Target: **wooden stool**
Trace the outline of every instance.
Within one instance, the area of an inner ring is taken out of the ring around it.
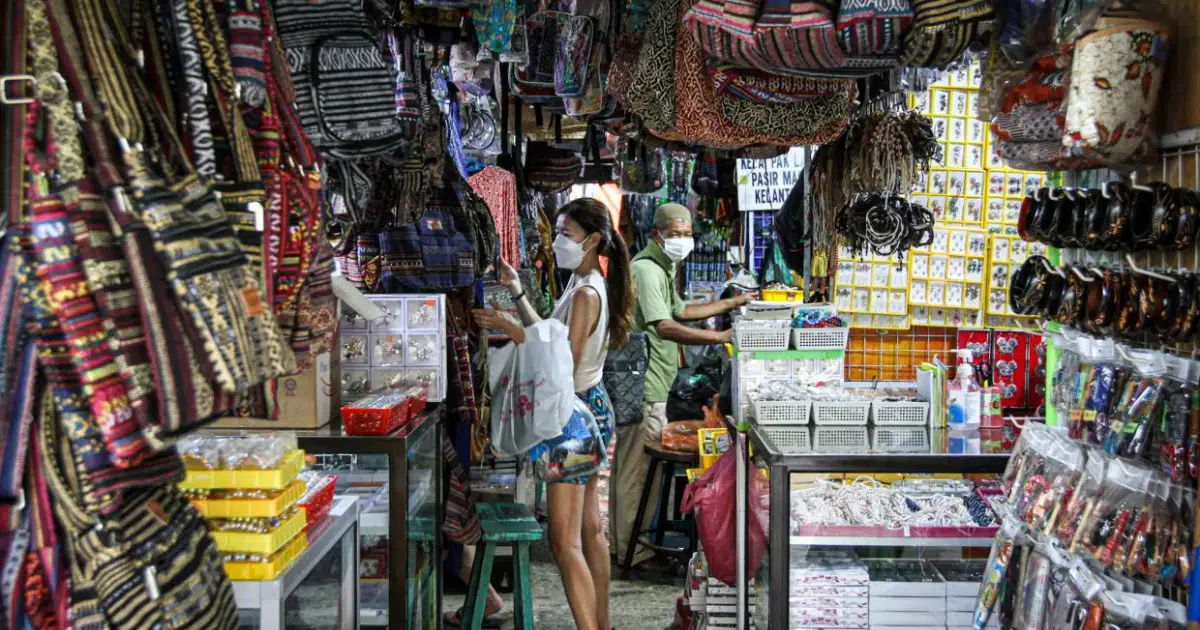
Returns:
[[[686,558],[694,552],[696,547],[696,534],[693,520],[691,515],[684,519],[688,524],[688,546],[684,548],[676,548],[664,547],[664,537],[669,516],[669,502],[676,466],[697,467],[699,463],[699,454],[695,451],[690,453],[665,450],[655,445],[644,445],[644,451],[650,458],[650,463],[639,502],[630,538],[621,567],[623,576],[627,576],[638,546],[644,546],[661,553],[675,554]],[[661,465],[661,481],[656,513],[658,521],[653,529],[641,530],[654,479]],[[643,538],[643,534],[654,534],[653,544]],[[682,500],[682,493],[677,493],[676,501]]]
[[[512,503],[478,503],[477,508],[481,521],[482,537],[477,546],[477,552],[461,620],[463,627],[472,630],[480,630],[485,616],[487,592],[497,547],[501,545],[511,545],[513,549],[513,565],[514,617],[516,629],[534,630],[532,598],[530,557],[530,544],[542,540],[544,532],[524,504]]]

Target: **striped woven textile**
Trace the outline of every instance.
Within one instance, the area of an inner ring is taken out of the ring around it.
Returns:
[[[913,21],[914,13],[909,0],[843,0],[838,16],[836,28],[842,49],[849,57],[867,57],[890,56],[892,63],[896,63],[903,36]]]
[[[993,27],[995,18],[991,4],[988,0],[912,0],[914,15],[912,27],[905,36],[901,64],[909,66],[944,68],[958,60],[972,42],[985,36]]]

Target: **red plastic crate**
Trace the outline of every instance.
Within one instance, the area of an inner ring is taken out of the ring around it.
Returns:
[[[424,410],[427,396],[427,386],[423,384],[414,384],[403,388],[392,388],[386,391],[369,395],[343,407],[341,411],[345,433],[351,435],[382,436],[390,434],[404,426]]]
[[[316,488],[309,488],[298,505],[306,509],[306,529],[310,529],[324,520],[331,510],[333,500],[338,477],[334,474],[322,477]]]

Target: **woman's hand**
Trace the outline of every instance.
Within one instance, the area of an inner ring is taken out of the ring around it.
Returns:
[[[500,310],[499,305],[493,300],[491,309],[472,309],[472,315],[476,324],[485,330],[492,330],[504,333],[515,342],[519,344],[523,343],[525,339],[524,327],[510,316]]]
[[[499,281],[503,286],[507,287],[513,296],[520,294],[522,287],[520,279],[517,270],[501,258],[499,261]]]

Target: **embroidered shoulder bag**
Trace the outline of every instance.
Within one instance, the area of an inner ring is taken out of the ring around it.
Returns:
[[[172,484],[132,494],[117,513],[99,519],[80,504],[77,493],[59,461],[63,459],[50,405],[43,401],[36,449],[55,512],[66,533],[66,557],[71,578],[70,618],[75,628],[94,630],[152,630],[165,627],[229,630],[237,627],[237,609],[223,563],[203,517],[184,494]]]
[[[217,386],[230,395],[294,370],[294,357],[284,344],[273,312],[269,311],[262,296],[261,285],[225,211],[210,188],[202,183],[183,153],[182,145],[157,105],[151,101],[140,74],[122,72],[121,67],[136,67],[126,57],[131,49],[123,25],[104,18],[121,14],[114,6],[103,7],[104,0],[81,0],[79,10],[90,14],[80,34],[90,50],[105,51],[106,56],[94,54],[86,58],[93,75],[111,78],[97,84],[102,99],[114,113],[106,117],[122,148],[134,204],[113,204],[116,221],[123,231],[148,230],[156,253],[166,272],[166,280],[189,319],[193,333],[208,355],[203,358]],[[169,159],[159,162],[180,172],[170,183],[152,170],[147,151],[137,148],[144,138],[160,138]],[[126,46],[126,56],[116,51],[117,42]],[[138,112],[147,112],[151,120],[141,121]]]

